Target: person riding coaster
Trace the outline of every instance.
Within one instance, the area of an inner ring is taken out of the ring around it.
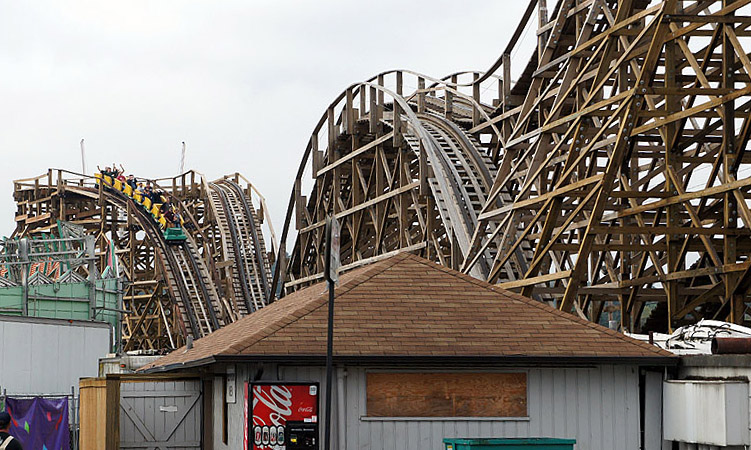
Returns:
[[[146,180],[146,185],[137,182],[136,178],[131,173],[126,179],[121,172],[108,166],[103,170],[98,167],[100,173],[96,178],[105,185],[114,189],[132,199],[135,203],[140,205],[153,215],[154,220],[158,222],[164,233],[165,239],[171,244],[184,242],[187,237],[183,231],[183,219],[170,200],[169,195],[163,189],[155,189],[150,180]]]

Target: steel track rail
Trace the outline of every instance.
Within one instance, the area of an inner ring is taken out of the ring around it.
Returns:
[[[151,217],[146,217],[144,211],[130,199],[126,199],[119,195],[103,190],[105,197],[110,203],[115,204],[125,209],[130,201],[133,211],[137,211],[135,216],[141,228],[155,245],[159,252],[162,264],[171,293],[181,311],[181,315],[183,315],[183,323],[190,326],[190,330],[186,330],[186,334],[195,334],[200,328],[197,317],[189,301],[190,295],[185,285],[177,283],[173,286],[170,277],[177,281],[173,268],[179,268],[180,266],[172,253],[166,250],[167,245],[161,232],[155,230],[156,226]]]
[[[212,303],[212,297],[204,280],[204,273],[200,268],[197,261],[197,257],[192,250],[190,241],[186,239],[186,241],[179,245],[175,245],[174,248],[179,248],[182,252],[184,259],[187,259],[190,266],[188,271],[188,275],[195,274],[198,286],[206,305],[213,329],[208,332],[221,328],[215,309]],[[190,271],[192,268],[192,274]]]
[[[236,265],[239,270],[235,270],[235,275],[240,282],[241,290],[244,302],[248,313],[254,310],[251,302],[255,300],[248,282],[247,266],[244,255],[240,248],[240,239],[238,230],[235,222],[231,216],[234,214],[229,198],[223,187],[215,183],[209,183],[210,188],[217,194],[225,214],[225,225],[229,231],[231,244],[233,248],[233,252],[235,257]]]
[[[224,179],[219,184],[225,184],[236,193],[236,197],[239,198],[247,219],[252,238],[253,246],[256,258],[257,270],[260,274],[260,278],[263,291],[263,298],[264,304],[269,295],[269,290],[268,281],[266,273],[266,259],[263,254],[262,247],[254,214],[247,196],[238,184],[230,180]]]
[[[204,273],[201,269],[195,253],[192,249],[193,245],[189,238],[181,244],[177,245],[167,244],[160,229],[152,219],[148,212],[143,210],[131,200],[105,190],[106,197],[109,201],[122,207],[126,207],[128,202],[132,202],[132,208],[136,213],[137,219],[141,227],[159,251],[163,264],[168,280],[172,277],[175,281],[174,286],[169,283],[171,293],[181,311],[190,326],[189,333],[197,337],[201,337],[221,327],[212,300],[212,296],[204,278]],[[196,299],[200,308],[208,310],[208,320],[211,324],[206,328],[202,327],[195,307],[191,304],[192,298],[188,284],[188,276],[194,281]],[[192,274],[196,274],[195,280]]]

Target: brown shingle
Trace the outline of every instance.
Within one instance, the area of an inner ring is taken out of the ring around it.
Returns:
[[[517,356],[598,357],[668,357],[673,355],[658,348],[498,287],[409,254],[403,253],[343,275],[336,290],[334,352],[336,356],[457,356],[490,357]],[[328,295],[322,282],[293,293],[261,310],[196,341],[192,350],[178,349],[147,368],[191,362],[218,355],[270,356],[283,354],[317,356],[325,355]]]

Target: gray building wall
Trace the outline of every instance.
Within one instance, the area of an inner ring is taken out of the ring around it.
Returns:
[[[528,418],[500,419],[371,418],[367,418],[365,380],[368,369],[361,367],[347,367],[344,385],[346,428],[346,442],[343,446],[338,442],[337,411],[332,412],[332,432],[334,449],[443,449],[442,439],[452,437],[540,437],[573,438],[577,440],[577,450],[636,450],[640,448],[639,372],[637,367],[605,365],[591,368],[549,368],[507,369],[498,371],[525,371],[528,375]],[[258,372],[258,367],[247,365],[236,365],[238,402],[228,405],[228,441],[226,445],[222,442],[222,377],[217,377],[214,382],[214,449],[243,449],[243,383]],[[260,380],[317,381],[321,383],[321,410],[325,399],[325,372],[323,368],[266,365]],[[332,404],[337,405],[336,379]],[[413,371],[441,371],[434,368]]]
[[[98,359],[107,355],[111,345],[111,336],[109,324],[102,323],[33,318],[0,316],[0,389],[6,390],[8,395],[47,394],[70,394],[72,385],[78,388],[79,377],[96,377],[98,373]]]

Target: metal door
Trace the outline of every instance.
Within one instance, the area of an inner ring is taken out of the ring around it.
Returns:
[[[199,380],[182,380],[180,381],[134,382],[123,382],[120,386],[120,449],[170,450],[180,450],[201,449],[202,416],[201,385]]]

